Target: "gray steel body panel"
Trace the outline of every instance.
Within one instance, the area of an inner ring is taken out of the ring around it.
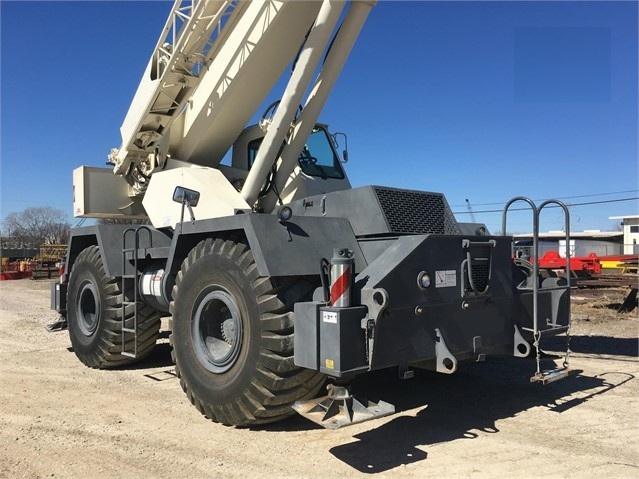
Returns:
[[[165,231],[148,227],[151,233],[151,243],[146,242],[147,232],[141,231],[139,257],[143,258],[168,260],[167,271],[177,272],[183,260],[197,243],[205,238],[232,231],[243,231],[254,255],[260,274],[267,276],[295,276],[319,274],[321,258],[331,258],[334,247],[347,248],[353,251],[356,265],[361,269],[367,264],[348,221],[341,218],[315,218],[293,217],[289,222],[280,222],[276,216],[264,214],[240,214],[230,217],[183,223],[171,236]],[[72,230],[67,257],[67,271],[71,270],[75,258],[80,251],[90,245],[99,245],[107,276],[116,277],[122,275],[122,234],[132,225],[96,225]],[[132,235],[128,234],[127,247],[132,247]]]
[[[293,216],[290,221],[279,221],[275,215],[259,214],[239,214],[229,217],[184,223],[172,246],[167,270],[177,273],[181,262],[180,258],[186,255],[194,245],[202,239],[220,233],[231,231],[243,231],[253,254],[260,274],[266,276],[295,276],[319,274],[321,258],[331,259],[334,247],[347,248],[353,251],[356,265],[361,269],[367,264],[348,220],[340,218],[305,217]]]
[[[139,227],[141,225],[96,225],[72,229],[67,252],[66,274],[70,272],[78,254],[88,246],[98,245],[107,276],[114,277],[122,275],[122,251],[123,247],[122,236],[126,230]],[[145,233],[141,235],[139,258],[166,259],[166,254],[171,243],[171,238],[167,232],[148,226],[150,237]],[[134,244],[130,239],[127,243],[127,248],[131,248]],[[129,234],[127,238],[133,238]]]
[[[519,285],[526,283],[512,262],[511,237],[475,236],[471,234],[411,234],[397,230],[404,215],[400,199],[407,198],[414,203],[405,215],[409,222],[421,217],[420,206],[433,201],[439,205],[441,219],[426,217],[427,225],[414,228],[461,231],[444,199],[436,194],[405,191],[394,192],[373,186],[323,195],[291,204],[293,215],[289,221],[280,221],[276,215],[244,213],[222,218],[184,222],[173,232],[149,228],[151,242],[146,242],[147,233],[143,232],[138,256],[145,262],[166,260],[167,278],[176,274],[188,253],[203,239],[237,232],[246,237],[261,276],[318,276],[322,258],[331,259],[335,247],[353,250],[356,276],[353,288],[352,308],[341,310],[335,323],[321,323],[322,303],[300,303],[295,306],[295,363],[331,374],[325,359],[335,361],[335,376],[394,366],[403,370],[409,366],[433,368],[442,345],[458,360],[474,359],[489,353],[513,353],[515,326],[522,330],[532,327],[532,293]],[[119,276],[122,272],[122,234],[130,225],[99,225],[73,230],[69,246],[67,272],[81,250],[92,244],[99,245],[108,276]],[[541,320],[548,318],[555,325],[567,325],[569,292],[550,284],[540,288],[538,302]],[[481,295],[470,287],[470,276],[490,289]],[[428,287],[418,286],[418,276],[425,272],[431,277],[431,283]],[[393,201],[382,204],[379,195],[397,195]],[[170,281],[165,281],[165,293],[170,297]],[[364,354],[369,364],[359,363]],[[60,305],[62,298],[55,298],[55,304]]]
[[[460,229],[461,234],[468,235],[476,235],[476,233],[479,229],[483,228],[486,235],[489,235],[490,233],[488,229],[484,223],[465,223],[459,222],[458,225]]]
[[[354,254],[356,274],[379,255],[393,242],[396,233],[391,230],[406,219],[414,228],[418,219],[425,219],[427,225],[415,227],[442,233],[446,230],[459,231],[443,194],[367,186],[317,196],[291,203],[293,217],[288,221],[279,221],[275,215],[247,213],[228,217],[182,222],[173,233],[152,228],[152,245],[142,253],[157,259],[168,259],[166,270],[176,274],[190,250],[203,239],[222,232],[242,231],[247,239],[255,258],[260,274],[268,276],[318,275],[321,258],[331,258],[333,248],[349,248]],[[69,272],[75,256],[85,247],[91,244],[99,245],[108,276],[122,275],[122,233],[132,225],[97,225],[72,230],[67,268]],[[358,242],[358,237],[374,237],[386,235],[377,242],[363,242],[366,255]],[[426,208],[430,203],[436,206],[437,212],[429,212]],[[402,200],[412,204],[404,208]],[[397,198],[383,200],[390,195]],[[403,218],[404,209],[408,212]]]
[[[459,234],[461,231],[444,196],[438,193],[386,188],[378,186],[364,186],[310,197],[290,203],[294,216],[334,217],[348,219],[355,235],[359,237],[370,236],[435,233],[440,234]]]
[[[319,370],[323,373],[340,377],[346,375],[366,371],[368,367],[364,337],[364,332],[361,327],[361,320],[366,317],[367,311],[366,307],[361,307],[336,308],[324,307],[320,309],[319,329],[320,333]]]
[[[85,247],[98,244],[107,276],[113,277],[122,276],[123,245],[122,234],[129,229],[138,227],[141,225],[96,225],[72,229],[67,252],[66,275],[70,272],[76,257]],[[171,238],[167,232],[150,227],[146,227],[150,232],[150,242],[146,232],[141,235],[140,251],[138,256],[142,258],[166,259],[166,254],[171,243]],[[128,249],[133,246],[132,240],[127,242]],[[127,236],[132,239],[132,234]]]
[[[58,282],[52,282],[50,285],[51,301],[50,308],[56,311],[62,315],[66,317],[66,308],[67,288],[67,284],[62,284]]]
[[[477,298],[464,293],[461,266],[466,257],[466,252],[462,247],[463,236],[426,235],[402,238],[374,263],[356,277],[357,290],[383,288],[388,294],[388,304],[375,325],[375,345],[371,368],[377,369],[394,365],[407,366],[413,363],[435,358],[436,328],[440,330],[451,352],[457,356],[470,358],[475,354],[512,349],[513,339],[514,311],[512,269],[510,255],[510,241],[502,238],[498,241],[493,256],[493,275],[489,294]],[[426,271],[432,279],[431,285],[424,290],[418,287],[417,278],[421,271]],[[472,339],[477,336],[481,337],[482,351],[476,351]],[[438,276],[447,277],[447,280],[437,280]],[[465,308],[461,307],[464,302],[469,305]]]
[[[296,365],[314,370],[319,370],[320,338],[319,324],[320,318],[320,308],[325,304],[318,302],[299,302],[294,305],[295,330],[294,339],[294,361]]]
[[[436,358],[435,346],[437,341],[435,329],[439,329],[450,351],[459,359],[471,359],[485,353],[512,353],[514,327],[532,327],[531,294],[517,290],[511,254],[511,237],[475,237],[431,235],[398,238],[396,243],[356,277],[355,290],[364,299],[367,291],[384,290],[388,297],[387,304],[377,319],[371,365],[373,369],[397,365],[404,366]],[[467,248],[463,248],[463,240],[495,242],[492,252],[492,268],[488,292],[479,295],[469,289],[463,266],[467,258]],[[568,315],[560,313],[567,308],[568,294],[565,290],[540,290],[539,306],[542,317],[554,318],[567,325]],[[418,275],[424,270],[433,279],[429,288],[421,289],[417,283]]]
[[[381,255],[397,241],[398,237],[391,237],[387,238],[383,238],[359,239],[359,245],[366,260],[367,264],[373,261]]]
[[[337,377],[358,371],[352,364],[352,351],[367,351],[369,370],[397,366],[404,371],[411,366],[435,369],[442,339],[448,351],[458,360],[472,360],[488,354],[513,354],[515,326],[521,330],[532,327],[532,293],[518,287],[522,280],[511,259],[511,237],[481,237],[458,235],[415,235],[401,237],[359,273],[355,280],[353,303],[366,305],[367,314],[358,331],[349,326],[345,335],[339,328],[339,320],[330,325],[323,323],[321,303],[301,303],[296,309],[295,361],[298,365],[319,370]],[[552,283],[539,289],[539,315],[563,327],[568,324],[569,292]],[[468,270],[478,282],[481,276],[489,287],[483,295],[471,289]],[[419,287],[417,279],[423,271],[432,278],[429,287]],[[484,256],[490,256],[492,264],[490,270],[475,267]],[[386,298],[381,307],[373,300],[375,292]],[[336,370],[330,371],[326,368],[326,352]],[[471,267],[467,269],[469,248],[474,249]],[[356,308],[344,308],[345,314]],[[547,334],[558,334],[559,329]],[[476,246],[463,246],[469,242]],[[530,341],[530,334],[524,333]]]

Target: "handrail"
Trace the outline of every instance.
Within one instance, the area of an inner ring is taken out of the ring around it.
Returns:
[[[565,255],[566,259],[566,268],[565,272],[567,284],[565,289],[570,289],[571,285],[570,254],[570,216],[568,206],[560,201],[551,199],[543,202],[538,208],[537,214],[539,216],[543,208],[550,204],[556,205],[562,208],[564,215],[566,237],[565,235],[566,247]],[[568,323],[570,326],[571,318],[571,309],[570,301],[568,301]]]
[[[538,280],[539,271],[538,258],[539,217],[539,211],[534,202],[528,197],[519,196],[511,199],[504,207],[502,215],[502,234],[506,235],[507,212],[510,206],[517,201],[524,201],[530,205],[533,213],[533,251],[532,255],[533,259],[532,264],[533,270],[532,274],[533,282],[533,327],[535,337],[538,333],[538,291],[539,287]]]
[[[570,219],[568,207],[563,203],[557,200],[547,200],[543,202],[537,207],[531,198],[520,196],[512,199],[505,205],[502,215],[502,234],[506,235],[507,215],[509,207],[514,203],[518,201],[524,201],[530,205],[533,213],[533,243],[532,262],[533,318],[533,332],[534,345],[537,351],[537,370],[535,376],[530,380],[541,381],[546,383],[568,374],[568,357],[570,353],[569,344],[567,347],[566,356],[564,362],[564,370],[560,371],[554,371],[549,374],[542,374],[540,368],[540,351],[539,344],[541,337],[541,332],[539,328],[538,307],[539,277],[539,253],[538,249],[540,214],[545,207],[549,205],[556,205],[562,208],[564,213],[566,237],[566,286],[561,288],[569,290],[571,286],[570,278],[571,274],[570,269]],[[568,333],[568,343],[570,339],[569,333],[571,320],[570,315],[570,300],[568,303],[568,325],[560,327],[552,323],[547,324],[554,330],[565,329]]]

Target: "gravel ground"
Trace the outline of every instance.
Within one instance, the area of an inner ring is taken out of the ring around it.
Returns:
[[[455,375],[420,374],[412,380],[400,381],[393,370],[365,375],[354,385],[362,394],[396,404],[397,414],[334,431],[325,430],[300,417],[265,427],[252,429],[225,427],[208,421],[197,412],[184,396],[173,373],[168,343],[163,338],[147,361],[117,372],[86,369],[74,356],[66,333],[47,333],[44,326],[58,319],[50,309],[48,280],[0,281],[0,477],[12,478],[165,477],[227,478],[266,477],[308,478],[357,477],[516,477],[600,477],[631,478],[639,477],[639,448],[638,313],[615,313],[628,289],[578,290],[573,295],[573,329],[571,366],[579,373],[567,379],[544,386],[528,382],[536,364],[530,359],[490,358],[485,362],[466,365]],[[565,346],[565,338],[550,338],[543,347],[551,354]]]

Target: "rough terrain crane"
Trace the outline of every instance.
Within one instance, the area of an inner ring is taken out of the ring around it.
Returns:
[[[90,368],[113,368],[146,358],[156,344],[162,317],[170,317],[172,355],[182,388],[199,411],[214,421],[232,425],[252,425],[280,420],[296,411],[330,428],[394,412],[393,405],[357,400],[347,385],[354,376],[383,368],[396,368],[401,378],[412,378],[415,367],[453,374],[462,361],[480,361],[490,354],[526,356],[537,346],[537,371],[532,379],[546,383],[567,374],[567,367],[542,372],[538,363],[540,337],[566,332],[569,327],[569,282],[558,278],[541,279],[536,265],[514,261],[511,236],[489,236],[485,229],[457,222],[443,194],[378,186],[350,187],[336,138],[317,118],[375,1],[296,1],[176,0],[121,127],[122,144],[108,155],[112,168],[80,167],[74,171],[74,214],[79,217],[149,219],[150,225],[96,225],[73,229],[68,247],[65,273],[52,288],[52,307],[62,314],[76,356]],[[258,125],[247,126],[280,78],[293,66],[280,101],[268,108]],[[515,201],[529,202],[536,231],[542,207],[518,196],[503,209],[504,233],[508,207]],[[328,394],[316,398],[326,383]]]

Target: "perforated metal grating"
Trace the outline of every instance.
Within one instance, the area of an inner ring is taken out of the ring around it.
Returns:
[[[470,274],[471,274],[475,288],[480,291],[484,291],[489,283],[489,265],[484,262],[473,262]],[[467,279],[465,279],[466,291],[471,291],[471,287]]]
[[[391,234],[462,234],[446,200],[442,194],[374,187],[375,192],[382,209]]]

